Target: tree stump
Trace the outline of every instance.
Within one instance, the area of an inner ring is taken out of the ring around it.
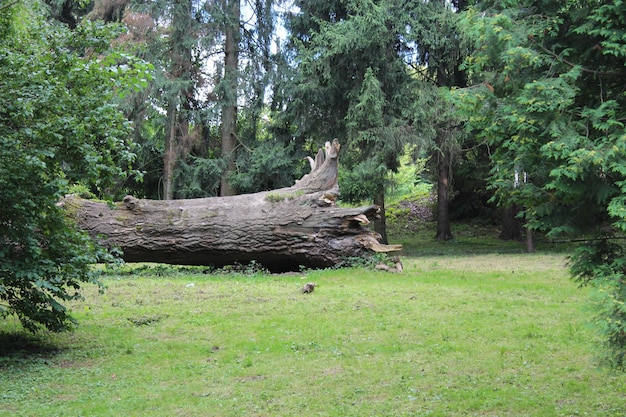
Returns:
[[[224,197],[176,200],[148,200],[127,196],[121,202],[113,204],[82,199],[72,195],[66,196],[61,203],[76,220],[79,227],[87,232],[101,244],[121,249],[125,262],[158,262],[167,264],[222,266],[255,261],[272,271],[284,271],[297,270],[301,267],[314,268],[332,267],[352,257],[368,257],[375,253],[401,250],[401,245],[385,245],[380,243],[380,235],[364,227],[380,212],[377,206],[354,208],[338,208],[335,203],[339,193],[337,184],[339,144],[336,138],[331,145],[328,141],[324,152],[321,148],[315,159],[310,158],[312,171],[291,187],[258,193]]]

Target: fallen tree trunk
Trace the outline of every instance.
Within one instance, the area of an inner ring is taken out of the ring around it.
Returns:
[[[339,143],[335,140],[332,144],[327,143],[325,154],[321,149],[315,160],[310,158],[312,171],[291,187],[265,192],[237,196],[165,201],[138,199],[129,195],[115,205],[68,196],[61,203],[76,220],[80,228],[87,231],[103,245],[120,248],[126,262],[159,262],[172,264],[221,266],[256,261],[272,271],[297,270],[301,267],[317,268],[334,266],[352,257],[368,257],[374,253],[400,250],[402,245],[382,245],[379,235],[363,227],[378,216],[378,207],[339,208],[334,205],[338,194],[337,180]]]

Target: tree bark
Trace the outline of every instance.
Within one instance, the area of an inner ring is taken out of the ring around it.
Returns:
[[[168,200],[172,200],[174,195],[174,188],[173,184],[174,180],[174,170],[177,158],[177,154],[176,150],[178,142],[176,132],[177,110],[174,104],[170,103],[167,110],[166,136],[165,141],[164,153],[163,186],[163,199]]]
[[[386,217],[385,204],[384,187],[380,187],[376,192],[376,196],[374,198],[374,204],[379,207],[379,214],[378,218],[374,222],[374,229],[381,237],[381,243],[388,244],[388,240],[386,228]]]
[[[526,240],[527,252],[530,253],[534,253],[536,249],[535,248],[535,243],[533,231],[530,227],[526,227]]]
[[[192,10],[191,0],[176,0],[174,4],[172,31],[170,38],[170,75],[175,82],[181,86],[175,87],[168,97],[166,131],[164,154],[163,193],[163,198],[168,201],[174,198],[174,172],[179,156],[180,143],[189,133],[188,115],[190,108],[189,98],[193,94],[191,90],[191,77],[192,57],[191,51],[187,44],[186,39],[190,36],[187,32],[190,22]]]
[[[73,196],[66,196],[62,203],[76,220],[79,227],[87,231],[103,245],[120,248],[127,262],[158,262],[174,264],[219,266],[256,261],[273,271],[298,270],[301,266],[315,268],[336,266],[350,257],[367,257],[377,252],[388,252],[400,250],[402,245],[387,245],[380,243],[381,236],[363,226],[377,218],[380,209],[376,206],[353,208],[339,208],[334,205],[339,193],[337,181],[339,143],[335,140],[332,145],[327,142],[325,155],[320,149],[312,171],[291,187],[266,192],[234,196],[169,201],[143,200],[130,196],[110,207],[107,203],[86,200]]]
[[[435,237],[438,241],[446,241],[453,238],[450,227],[449,206],[450,156],[444,153],[443,155],[440,155],[437,165],[438,175],[438,182],[437,186],[438,198],[437,221],[437,233]]]
[[[222,108],[221,141],[222,155],[226,162],[226,168],[221,178],[220,196],[230,196],[235,195],[235,190],[228,177],[230,172],[235,171],[235,153],[237,138],[236,134],[237,110],[238,72],[239,42],[240,7],[240,0],[224,0],[224,7],[226,11],[225,47],[224,64],[224,82],[226,85]]]
[[[522,235],[521,232],[521,226],[519,220],[517,219],[518,207],[514,204],[510,204],[503,208],[502,219],[502,228],[498,239],[505,240],[521,240]]]

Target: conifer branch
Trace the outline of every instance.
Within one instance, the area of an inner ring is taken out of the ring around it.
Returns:
[[[10,7],[20,2],[20,0],[15,0],[7,4],[0,6],[0,11],[1,11]]]
[[[626,75],[622,72],[608,72],[589,69],[584,67],[580,66],[582,72],[589,73],[598,76],[623,76]],[[579,65],[565,59],[542,45],[538,45],[544,52],[557,59],[573,68]]]
[[[252,150],[243,143],[240,139],[235,133],[231,133],[231,134],[236,140],[239,144],[240,145],[237,145],[242,147],[250,153],[252,153]]]
[[[625,240],[626,236],[604,236],[606,237],[590,238],[583,238],[561,239],[551,239],[546,241],[552,244],[567,243],[593,242],[605,241],[614,240]]]

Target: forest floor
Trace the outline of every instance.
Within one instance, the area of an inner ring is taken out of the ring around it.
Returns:
[[[455,242],[433,243],[432,225],[393,240],[405,243],[403,274],[351,268],[272,275],[250,269],[226,274],[203,273],[202,269],[130,264],[105,276],[106,292],[100,296],[95,288],[85,288],[86,300],[71,305],[80,325],[71,333],[25,336],[16,320],[0,321],[0,416],[483,416],[626,416],[626,376],[598,365],[598,339],[589,325],[589,289],[580,289],[569,279],[565,265],[567,250],[542,243],[536,253],[526,255],[522,242],[503,243],[487,233],[488,226],[454,225]],[[301,294],[300,289],[307,281],[318,284],[313,294]]]

